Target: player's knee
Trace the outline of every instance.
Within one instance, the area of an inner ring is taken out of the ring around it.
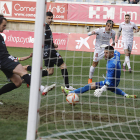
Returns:
[[[16,87],[20,87],[22,84],[22,80],[18,80],[20,81],[14,83]]]
[[[53,75],[54,72],[53,71],[49,71],[48,74],[49,76]]]
[[[23,67],[27,72],[27,67],[30,65],[27,65],[23,66]]]
[[[60,65],[60,69],[67,69],[67,67],[65,63],[63,63]]]
[[[51,75],[53,75],[54,71],[54,69],[49,69],[48,72],[49,77]]]
[[[93,60],[92,66],[95,67],[98,65],[98,62],[94,62]]]
[[[91,90],[95,90],[96,89],[96,85],[95,82],[92,82],[91,84],[90,82]]]

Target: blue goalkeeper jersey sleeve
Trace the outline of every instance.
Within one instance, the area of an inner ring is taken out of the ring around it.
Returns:
[[[119,85],[121,73],[121,69],[120,58],[120,54],[119,52],[115,50],[114,53],[114,57],[107,61],[106,70],[107,68],[106,78],[104,82],[106,82],[104,83],[110,87],[117,87]]]

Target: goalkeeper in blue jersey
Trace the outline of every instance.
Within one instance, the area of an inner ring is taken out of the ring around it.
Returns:
[[[121,95],[127,98],[137,98],[137,96],[135,95],[129,95],[122,91],[121,89],[117,88],[119,84],[120,80],[121,72],[120,55],[121,54],[117,51],[111,46],[106,46],[104,52],[105,60],[107,60],[106,69],[106,77],[104,81],[97,82],[93,82],[80,88],[73,91],[66,90],[64,87],[61,87],[62,92],[67,96],[67,94],[71,93],[75,93],[78,94],[83,93],[89,90],[95,90],[94,92],[94,96],[96,97],[100,97],[104,91],[105,92],[106,90],[110,90],[110,91],[115,93],[119,95]]]

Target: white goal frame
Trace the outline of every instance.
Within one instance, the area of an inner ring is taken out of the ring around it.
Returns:
[[[44,41],[44,32],[45,22],[46,4],[46,0],[37,0],[36,7],[36,16],[35,25],[35,29],[34,40],[35,38],[33,52],[32,69],[31,83],[30,92],[29,107],[28,116],[27,133],[26,140],[35,140],[36,135],[37,131],[38,117],[38,110],[40,106],[40,86],[42,75],[41,77],[42,69],[42,61]],[[42,47],[42,49],[39,48]]]

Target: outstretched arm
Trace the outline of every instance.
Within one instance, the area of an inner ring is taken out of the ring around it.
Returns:
[[[25,57],[18,58],[19,61],[23,61],[29,59],[31,56],[32,58],[33,53],[32,52],[29,56],[25,56]]]
[[[90,32],[88,32],[88,36],[94,35],[98,35],[99,33],[100,28],[97,29]]]
[[[116,44],[117,43],[118,43],[119,38],[121,34],[122,28],[120,23],[119,30],[117,36]]]
[[[119,38],[121,34],[121,31],[119,31],[117,35],[117,38],[116,43],[118,43]]]

